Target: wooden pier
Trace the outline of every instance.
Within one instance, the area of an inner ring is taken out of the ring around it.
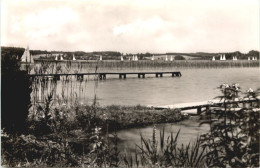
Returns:
[[[180,77],[182,76],[181,72],[101,72],[99,73],[73,73],[55,74],[32,74],[28,75],[32,78],[39,77],[50,77],[54,79],[55,80],[60,80],[60,77],[63,76],[75,76],[77,80],[83,80],[84,78],[84,76],[97,75],[100,80],[105,80],[107,77],[107,75],[118,75],[120,80],[121,79],[123,78],[126,79],[127,75],[134,75],[136,74],[138,78],[145,78],[145,75],[150,74],[154,74],[156,78],[157,77],[163,77],[163,74],[171,74],[172,77]]]
[[[197,102],[187,103],[183,103],[171,105],[161,106],[149,106],[147,107],[152,107],[157,110],[168,109],[179,109],[184,113],[192,115],[200,115],[202,111],[202,108],[204,108],[207,110],[209,110],[210,107],[218,107],[224,104],[224,103],[224,101],[215,100],[212,100],[208,101]],[[258,102],[259,102],[260,97],[255,98],[257,99],[237,99],[233,101],[231,101],[225,102],[225,103],[230,104],[241,104],[244,106],[247,104],[245,103]],[[196,112],[185,112],[185,110],[191,110],[194,109],[198,111]]]

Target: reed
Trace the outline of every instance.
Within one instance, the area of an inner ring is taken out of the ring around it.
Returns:
[[[156,127],[154,126],[152,135],[152,139],[145,139],[141,134],[141,146],[137,146],[137,149],[134,154],[124,154],[123,157],[124,164],[130,167],[170,167],[205,167],[205,155],[206,157],[205,149],[202,145],[201,141],[199,137],[192,143],[187,144],[189,145],[178,144],[178,140],[180,129],[175,136],[171,133],[172,134],[165,139],[164,133],[164,129],[160,131],[160,137],[158,142],[156,139]]]
[[[98,66],[100,72],[108,70],[121,70],[128,69],[133,71],[140,70],[147,70],[151,69],[156,70],[161,69],[159,70],[174,68],[229,68],[242,67],[240,68],[247,67],[259,67],[259,61],[237,60],[239,61],[219,61],[197,60],[189,60],[183,61],[185,60],[173,61],[155,61],[144,60],[140,61],[85,61],[73,62],[72,65],[72,69],[76,69],[80,66],[81,67],[81,71],[88,72],[93,72],[93,70],[95,70],[97,63],[98,62]],[[62,62],[59,64],[66,64],[66,62]]]

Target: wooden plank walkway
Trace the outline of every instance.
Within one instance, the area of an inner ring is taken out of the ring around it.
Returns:
[[[182,76],[181,72],[102,72],[98,73],[73,73],[55,74],[32,74],[28,75],[32,78],[39,77],[39,76],[44,77],[52,77],[56,80],[60,80],[60,77],[63,76],[76,76],[78,80],[82,79],[85,77],[83,76],[94,75],[98,75],[99,79],[101,80],[105,80],[107,75],[118,75],[120,80],[122,78],[124,78],[125,79],[127,75],[131,75],[136,74],[138,78],[145,78],[145,75],[148,74],[155,74],[155,77],[163,77],[163,74],[171,74],[172,77],[180,77]]]
[[[211,100],[209,101],[194,102],[188,103],[182,103],[170,105],[160,106],[149,106],[147,107],[151,107],[157,110],[168,109],[179,109],[184,113],[186,113],[182,111],[189,110],[193,110],[193,111],[187,111],[187,114],[195,114],[199,115],[201,112],[202,108],[203,108],[209,109],[209,107],[217,107],[223,104],[224,103],[223,99],[222,101],[218,100]],[[231,102],[227,102],[225,103],[230,104],[241,103],[242,104],[254,102],[259,102],[260,96],[258,96],[257,99],[234,99],[236,100]],[[195,108],[197,111],[198,112],[194,112],[194,110]]]

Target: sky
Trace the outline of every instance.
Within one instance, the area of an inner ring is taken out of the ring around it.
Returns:
[[[142,53],[146,52],[155,53],[178,52],[227,52],[240,51],[244,53],[253,50],[259,50],[259,0],[112,0],[15,0],[1,0],[1,46],[29,47],[34,50],[79,51],[84,51],[88,52],[97,51],[117,51],[125,53]]]

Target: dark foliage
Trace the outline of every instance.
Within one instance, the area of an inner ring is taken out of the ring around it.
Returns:
[[[23,133],[26,127],[26,120],[28,115],[28,111],[30,104],[31,83],[26,71],[21,71],[18,62],[17,58],[15,54],[19,54],[21,50],[17,49],[18,50],[14,50],[14,53],[10,53],[6,52],[1,54],[1,60],[2,58],[1,65],[2,69],[1,78],[1,115],[2,127],[6,132],[11,133]],[[13,56],[10,54],[14,54]]]
[[[210,128],[210,132],[202,136],[204,142],[204,146],[209,150],[207,154],[207,166],[212,167],[259,167],[259,128],[260,124],[259,113],[259,99],[257,102],[249,101],[257,98],[256,96],[259,91],[254,92],[252,89],[249,89],[244,99],[248,101],[248,106],[245,105],[241,107],[240,103],[230,103],[238,100],[239,92],[239,88],[237,84],[230,86],[226,84],[222,84],[220,88],[224,96],[218,96],[224,103],[218,107],[205,112],[205,114],[209,119]]]
[[[176,60],[184,60],[186,59],[182,56],[180,55],[178,55],[173,58]]]

